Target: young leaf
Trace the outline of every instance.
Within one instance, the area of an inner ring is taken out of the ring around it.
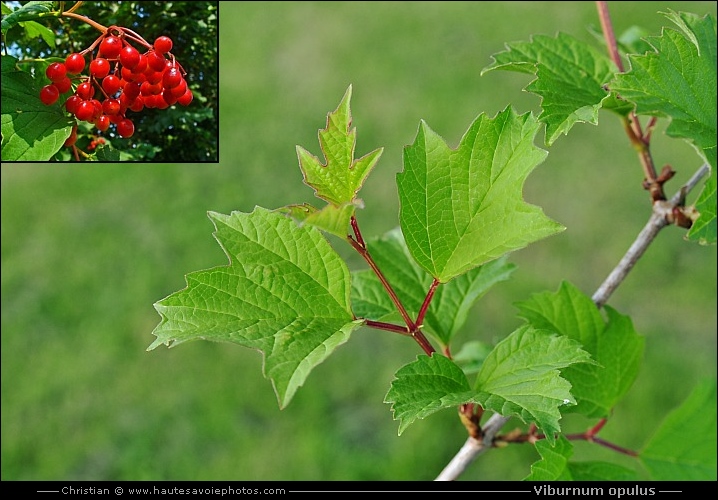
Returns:
[[[717,411],[716,380],[703,380],[679,407],[670,413],[640,453],[639,457],[653,480],[698,481],[716,481],[717,475],[716,419]]]
[[[337,206],[353,202],[364,181],[382,154],[383,148],[377,149],[361,158],[356,160],[354,158],[356,139],[356,129],[350,129],[352,119],[350,108],[350,101],[353,87],[349,86],[337,109],[327,115],[327,126],[318,133],[320,145],[327,163],[323,164],[319,159],[300,146],[296,148],[305,183],[314,189],[316,196]]]
[[[362,321],[354,321],[349,305],[349,272],[347,266],[317,229],[297,226],[294,221],[279,213],[257,207],[252,213],[233,212],[230,216],[212,212],[208,214],[216,229],[215,236],[230,260],[230,265],[191,273],[186,276],[187,287],[156,303],[155,307],[163,319],[152,333],[157,337],[147,350],[151,350],[162,344],[173,346],[194,339],[231,342],[261,351],[264,356],[264,375],[272,381],[281,408],[285,407],[313,368],[322,362],[361,325]]]
[[[347,230],[351,217],[354,213],[356,208],[360,208],[362,204],[356,201],[336,206],[331,204],[325,205],[322,209],[318,209],[311,205],[306,203],[301,205],[290,205],[277,210],[292,217],[302,225],[306,224],[316,227],[321,230],[337,236],[343,239],[347,238]]]
[[[494,411],[504,416],[516,416],[525,422],[534,423],[543,430],[549,443],[553,444],[555,440],[555,433],[559,431],[558,421],[561,416],[558,407],[576,403],[570,392],[571,384],[561,376],[560,370],[576,363],[591,363],[590,357],[575,340],[526,325],[519,328],[498,344],[485,360],[480,370],[474,387],[478,394],[472,400],[480,403],[485,409]]]
[[[529,42],[517,42],[506,44],[508,50],[492,55],[494,62],[482,70],[481,74],[498,69],[528,73],[537,76],[525,89],[540,96],[542,109],[538,119],[546,124],[546,144],[550,145],[562,134],[566,135],[576,122],[584,122],[596,125],[598,121],[598,112],[609,93],[602,87],[610,81],[617,69],[610,58],[590,45],[564,33],[559,33],[555,39],[545,35],[534,35]]]
[[[561,373],[572,385],[572,392],[578,404],[566,411],[580,413],[590,417],[607,417],[615,405],[629,390],[637,376],[644,349],[644,338],[636,333],[629,317],[621,315],[608,306],[604,307],[609,321],[604,321],[600,312],[591,299],[568,282],[563,282],[555,294],[547,292],[533,295],[529,300],[516,304],[520,311],[519,315],[525,318],[534,328],[551,330],[578,341],[597,363],[592,365],[584,364],[567,368]]]
[[[630,55],[631,70],[626,73],[617,75],[610,88],[636,104],[636,113],[671,118],[666,132],[670,136],[687,140],[712,168],[713,174],[706,184],[696,203],[700,215],[687,235],[688,239],[705,244],[716,244],[716,183],[715,179],[717,122],[716,87],[717,83],[716,56],[716,17],[707,15],[702,17],[688,13],[676,13],[672,11],[664,15],[682,30],[664,29],[660,37],[651,37],[649,41],[655,50],[644,55]]]
[[[394,419],[400,421],[399,430],[399,436],[411,424],[418,419],[422,419],[444,408],[455,407],[463,403],[472,401],[475,394],[462,370],[449,359],[435,352],[431,357],[424,355],[418,356],[416,360],[400,368],[396,373],[390,389],[385,398],[385,403],[393,403],[392,408]]]
[[[424,326],[445,346],[449,345],[453,337],[465,323],[469,310],[494,284],[508,279],[515,268],[514,264],[507,263],[507,259],[503,257],[473,269],[445,284],[437,287],[424,321]],[[433,278],[416,264],[409,252],[401,232],[398,228],[386,233],[383,237],[371,240],[367,244],[372,257],[394,289],[402,303],[413,318],[417,316]],[[377,320],[387,319],[396,312],[396,308],[373,271],[369,270],[352,272],[352,304],[354,313],[359,317]]]
[[[519,116],[508,106],[492,120],[481,113],[464,135],[457,149],[453,150],[422,120],[415,142],[404,149],[404,169],[397,177],[400,200],[400,225],[411,255],[424,270],[444,283],[477,266],[563,230],[564,227],[545,216],[540,208],[523,201],[522,190],[526,177],[546,157],[546,152],[534,146],[533,142],[539,125],[530,113]]]
[[[536,442],[536,448],[542,459],[531,465],[531,474],[524,479],[528,481],[625,481],[638,479],[635,471],[626,468],[612,463],[595,461],[587,462],[574,462],[568,461],[573,453],[573,444],[564,436],[560,436],[553,447],[544,440]],[[581,487],[580,493],[587,495],[591,493],[590,486]],[[543,487],[534,487],[537,493],[550,494],[550,490],[541,490]],[[559,486],[552,486],[552,488],[562,488]],[[577,494],[572,489],[572,495]]]

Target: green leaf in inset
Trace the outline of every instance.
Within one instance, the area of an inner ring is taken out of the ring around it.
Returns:
[[[494,284],[508,279],[515,268],[505,257],[484,264],[436,288],[433,298],[424,320],[424,327],[446,347],[453,337],[464,325],[470,309]],[[418,314],[433,279],[428,273],[418,266],[410,254],[400,230],[395,228],[382,237],[368,241],[367,246],[374,260],[411,316],[415,318]],[[355,315],[366,319],[383,320],[395,315],[396,309],[388,294],[372,270],[363,270],[353,272],[352,287],[352,304]]]
[[[296,148],[305,183],[314,189],[317,197],[338,206],[353,202],[364,181],[382,154],[383,148],[377,149],[361,158],[356,160],[354,158],[356,139],[356,129],[350,129],[352,120],[350,106],[352,89],[350,85],[337,109],[327,115],[327,123],[326,128],[319,131],[319,142],[325,158],[324,164],[316,157],[300,146]]]
[[[385,403],[392,403],[392,409],[395,420],[400,420],[399,435],[411,424],[418,419],[422,419],[444,408],[455,407],[463,403],[472,401],[475,394],[462,370],[449,359],[435,352],[431,357],[424,355],[418,356],[416,360],[400,368],[396,373],[390,389],[385,398]]]
[[[589,354],[583,350],[578,342],[567,337],[558,335],[546,330],[538,330],[528,325],[519,328],[498,344],[483,363],[474,387],[479,393],[474,400],[482,405],[485,409],[494,411],[504,416],[516,416],[527,423],[534,423],[543,430],[549,443],[553,444],[556,432],[560,431],[558,422],[561,417],[559,407],[576,403],[570,392],[571,385],[566,379],[562,378],[560,370],[576,363],[592,363]]]
[[[11,27],[20,22],[40,19],[40,14],[46,14],[52,11],[55,2],[51,1],[29,1],[17,9],[6,15],[3,13],[1,24],[1,29],[3,33],[6,33]]]
[[[523,480],[529,481],[625,481],[637,479],[637,474],[632,470],[612,463],[595,461],[585,462],[574,462],[568,461],[573,453],[573,444],[563,435],[556,440],[555,446],[552,446],[544,440],[538,441],[535,446],[542,459],[531,465],[531,474]],[[583,486],[579,491],[584,495],[591,495],[591,486]],[[540,490],[549,486],[533,487],[537,491],[549,495],[551,490]],[[554,488],[563,490],[563,487],[555,486]],[[591,496],[602,496],[599,492]]]
[[[195,339],[230,342],[261,351],[264,356],[264,375],[272,381],[281,408],[286,406],[313,368],[322,362],[340,345],[347,341],[352,331],[361,326],[362,321],[354,321],[349,305],[350,275],[347,266],[318,230],[311,227],[299,227],[294,221],[282,214],[257,207],[252,213],[233,212],[230,216],[211,212],[209,216],[216,228],[215,236],[230,260],[230,265],[191,273],[186,276],[187,287],[156,303],[155,307],[163,319],[152,333],[157,337],[147,350],[153,349],[161,344],[171,346]]]
[[[602,106],[602,102],[609,94],[604,88],[617,70],[611,59],[590,45],[564,33],[560,33],[554,38],[544,35],[531,36],[530,42],[517,42],[506,44],[508,50],[492,55],[494,62],[482,70],[481,74],[498,69],[534,74],[536,78],[524,89],[540,96],[542,109],[539,121],[546,123],[546,144],[550,145],[562,134],[566,135],[575,123],[584,122],[596,125],[598,121],[598,111]]]
[[[563,282],[555,294],[548,292],[533,295],[529,300],[517,303],[520,313],[533,327],[551,330],[578,341],[597,364],[584,364],[567,368],[561,373],[573,385],[572,392],[578,404],[566,411],[583,414],[589,417],[607,417],[616,404],[628,391],[637,377],[643,353],[645,341],[634,329],[630,318],[621,315],[608,306],[604,307],[609,321],[604,321],[601,313],[592,300],[568,282]]]
[[[39,37],[43,39],[50,48],[55,48],[55,36],[54,32],[43,25],[34,21],[28,21],[19,23],[25,30],[28,38],[34,38]]]
[[[717,477],[717,440],[716,425],[717,411],[716,380],[712,379],[703,381],[696,386],[687,399],[667,416],[656,432],[639,454],[639,458],[648,471],[652,480],[693,481],[716,481]]]
[[[2,161],[47,161],[62,147],[66,139],[70,136],[74,122],[62,110],[62,96],[54,105],[45,106],[39,98],[39,89],[31,75],[15,68],[16,58],[2,55],[2,114],[1,118],[2,136]]]
[[[508,107],[492,119],[480,114],[464,135],[457,149],[453,150],[422,120],[415,142],[404,149],[404,169],[397,177],[400,200],[400,225],[411,255],[424,270],[444,283],[484,263],[563,230],[563,226],[545,216],[541,209],[524,201],[522,195],[523,184],[529,174],[546,156],[547,152],[538,148],[533,143],[539,125],[530,113],[519,116]]]

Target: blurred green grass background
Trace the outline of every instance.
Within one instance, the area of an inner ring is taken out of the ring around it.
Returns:
[[[412,142],[421,118],[454,147],[478,113],[493,115],[511,103],[519,112],[538,111],[539,98],[521,90],[531,80],[525,75],[501,72],[478,75],[505,43],[562,31],[591,42],[588,26],[599,27],[594,2],[220,2],[220,164],[3,164],[2,169],[2,480],[433,480],[465,441],[466,434],[453,411],[443,411],[413,425],[399,438],[389,405],[382,403],[395,371],[421,352],[416,344],[403,337],[364,328],[312,373],[288,407],[280,412],[270,383],[261,376],[261,354],[232,345],[197,342],[145,352],[159,318],[151,304],[184,286],[184,273],[227,263],[205,212],[251,211],[255,204],[270,208],[316,199],[303,183],[294,148],[298,144],[319,155],[317,132],[351,83],[353,87],[352,111],[358,134],[357,157],[381,146],[386,151],[361,193],[367,207],[358,214],[365,237],[377,236],[399,224],[395,174],[401,170],[402,147]],[[650,214],[638,161],[614,115],[601,113],[599,126],[579,125],[552,146],[548,158],[528,179],[524,196],[569,229],[511,255],[519,270],[480,301],[459,339],[499,340],[520,325],[513,303],[541,291],[555,291],[564,279],[591,295],[627,249]],[[634,387],[600,435],[630,449],[642,446],[668,412],[686,397],[697,380],[716,372],[716,250],[683,242],[681,229],[666,228],[608,303],[633,318],[636,329],[647,338],[644,366]],[[716,2],[609,2],[617,34],[636,24],[655,34],[669,22],[657,12],[669,9],[716,14]],[[478,458],[461,480],[517,480],[525,477],[537,456],[530,446],[512,446]],[[653,152],[658,167],[669,162],[679,172],[666,188],[671,195],[701,163],[689,145],[664,137],[665,122],[654,133]],[[577,442],[575,459],[614,458],[616,454]],[[591,422],[568,416],[562,420],[565,430],[583,431]],[[354,268],[362,265],[345,244],[333,241]]]

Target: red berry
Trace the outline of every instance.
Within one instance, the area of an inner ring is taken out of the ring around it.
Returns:
[[[163,72],[166,64],[164,56],[160,54],[155,51],[150,51],[147,55],[148,63],[149,67],[151,67],[154,71],[159,72]]]
[[[65,104],[65,108],[69,113],[76,114],[77,110],[78,110],[79,106],[83,101],[80,97],[76,95],[72,95],[66,100]]]
[[[155,84],[161,82],[163,77],[163,73],[159,71],[151,71],[153,72],[146,73],[144,74],[146,78],[147,81],[151,84]]]
[[[58,89],[61,94],[66,92],[70,90],[72,84],[70,79],[66,76],[62,80],[53,83]]]
[[[185,79],[184,81],[184,77],[176,87],[170,89],[170,93],[175,97],[175,99],[180,97],[185,93],[187,89],[187,85]]]
[[[77,119],[85,121],[90,121],[95,113],[95,107],[91,101],[84,101],[80,103],[80,104],[77,110],[76,115]]]
[[[126,84],[122,93],[126,94],[129,100],[133,100],[139,96],[141,91],[141,83],[137,82],[132,82]]]
[[[138,112],[142,110],[145,106],[144,102],[142,98],[137,98],[130,104],[129,109],[135,112]]]
[[[119,113],[121,105],[119,99],[106,99],[103,103],[102,108],[103,106],[103,113],[107,115],[115,115]]]
[[[99,50],[99,54],[109,59],[116,59],[120,54],[122,47],[122,40],[114,35],[110,35],[105,37],[100,44]]]
[[[102,87],[108,95],[113,95],[119,90],[121,85],[120,80],[117,76],[113,75],[107,75],[102,81]]]
[[[109,128],[110,124],[110,120],[109,116],[105,115],[100,115],[97,119],[95,123],[97,129],[101,131],[105,131]]]
[[[172,94],[171,91],[173,89],[165,89],[162,94],[163,100],[168,104],[166,105],[170,106],[176,103],[177,99],[177,97]]]
[[[132,136],[134,132],[134,126],[133,122],[129,119],[125,119],[116,124],[117,129],[117,133],[123,138],[127,138]]]
[[[146,70],[148,66],[148,62],[147,58],[144,54],[140,54],[139,59],[137,66],[133,69],[133,72],[138,73],[142,73]]]
[[[93,85],[89,82],[86,81],[77,86],[76,94],[84,100],[91,99],[94,95],[95,91]]]
[[[57,63],[57,62],[49,65],[46,70],[46,74],[47,78],[54,82],[58,82],[64,79],[67,71],[65,65],[62,63]]]
[[[155,51],[161,54],[167,53],[172,49],[173,43],[171,39],[166,36],[161,36],[156,39],[154,43],[154,47]]]
[[[164,87],[170,89],[175,87],[180,84],[183,78],[179,69],[173,67],[167,69],[164,73],[162,82]]]
[[[183,106],[188,106],[191,102],[193,99],[193,95],[192,91],[188,88],[187,87],[186,93],[181,96],[177,99],[177,103],[178,103]]]
[[[56,86],[54,84],[50,84],[43,87],[40,92],[40,98],[42,102],[46,105],[51,105],[55,103],[59,97],[60,93]]]
[[[66,72],[73,75],[81,73],[85,66],[85,59],[81,54],[77,53],[73,53],[68,55],[65,61]]]
[[[127,45],[121,49],[119,56],[122,67],[131,70],[135,69],[138,65],[140,60],[140,54],[133,46]]]
[[[108,75],[110,70],[110,63],[105,59],[99,57],[91,61],[89,69],[90,69],[90,73],[98,79],[102,79]]]

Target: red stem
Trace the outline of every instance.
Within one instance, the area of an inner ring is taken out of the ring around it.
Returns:
[[[424,351],[427,355],[431,356],[435,351],[418,326],[411,319],[408,313],[393,289],[369,253],[354,216],[352,216],[350,221],[354,236],[348,235],[347,239],[351,245],[364,259],[368,264],[380,281],[395,305],[406,325],[407,329],[401,328],[397,331],[396,325],[386,328],[389,324],[371,321],[367,321],[367,325],[403,334],[411,335]]]
[[[417,317],[416,322],[419,328],[423,325],[423,321],[436,289],[439,285],[440,281],[435,277],[432,283],[423,302]]]

